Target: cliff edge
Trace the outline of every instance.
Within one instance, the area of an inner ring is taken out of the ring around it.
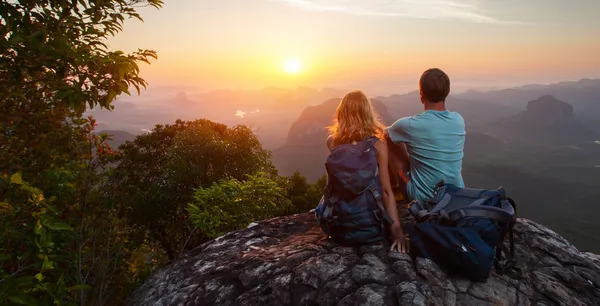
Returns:
[[[251,224],[248,228],[232,232],[202,245],[152,275],[130,298],[128,305],[391,305],[600,305],[600,256],[589,253],[582,253],[562,237],[549,229],[528,219],[519,219],[515,229],[515,249],[520,273],[494,274],[484,283],[475,283],[447,274],[430,260],[418,258],[414,267],[410,256],[392,252],[384,245],[366,246],[359,248],[340,247],[325,239],[311,212],[266,220]]]

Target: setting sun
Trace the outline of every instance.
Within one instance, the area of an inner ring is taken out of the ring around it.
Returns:
[[[296,59],[289,59],[285,61],[284,68],[287,73],[294,74],[299,73],[302,67],[300,61]]]

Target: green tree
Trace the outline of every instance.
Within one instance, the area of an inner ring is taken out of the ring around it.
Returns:
[[[290,213],[308,212],[310,209],[315,207],[317,205],[314,203],[310,203],[309,199],[307,199],[307,192],[310,186],[307,182],[306,178],[301,175],[299,171],[295,171],[288,179],[290,187],[289,186],[288,196],[292,203],[292,207]]]
[[[111,102],[122,93],[128,93],[131,86],[136,88],[145,87],[146,83],[139,75],[138,62],[148,62],[148,58],[156,57],[155,51],[143,50],[130,54],[109,50],[104,42],[110,36],[121,30],[125,18],[141,18],[136,12],[136,6],[144,5],[161,6],[162,0],[47,1],[34,0],[30,1],[0,1],[0,13],[2,20],[0,29],[0,165],[9,166],[11,171],[19,170],[35,184],[34,175],[42,176],[46,169],[56,166],[55,160],[69,153],[69,146],[63,144],[69,140],[69,135],[64,135],[62,127],[73,117],[77,118],[85,111],[86,106],[112,109]],[[47,146],[57,150],[46,150]]]
[[[231,231],[245,227],[252,222],[270,218],[281,214],[292,206],[291,201],[284,196],[285,192],[278,182],[261,171],[255,175],[247,175],[246,180],[240,181],[234,178],[221,180],[210,187],[197,189],[194,194],[193,202],[188,205],[189,214],[193,225],[201,231],[207,238],[215,238]]]
[[[120,146],[120,157],[116,174],[124,191],[121,200],[129,206],[128,218],[134,226],[145,229],[152,239],[160,243],[170,259],[175,259],[185,250],[195,246],[206,238],[202,233],[197,233],[188,221],[186,206],[191,201],[195,188],[211,186],[215,182],[225,178],[245,179],[246,175],[263,171],[274,177],[277,173],[270,160],[270,153],[262,148],[257,138],[250,129],[244,126],[230,127],[204,119],[192,121],[177,120],[173,125],[157,125],[151,133],[138,136],[134,141]]]
[[[315,183],[310,185],[307,190],[306,194],[306,198],[308,202],[312,205],[311,209],[316,207],[320,200],[323,195],[323,192],[326,186],[328,178],[326,174],[322,176]]]
[[[111,148],[105,144],[106,136],[93,134],[94,120],[86,120],[87,124],[81,132],[88,136],[73,144],[72,166],[48,172],[48,176],[56,181],[56,186],[48,185],[46,196],[40,189],[33,187],[23,179],[21,170],[9,176],[5,173],[0,181],[0,194],[2,225],[0,229],[0,245],[6,246],[0,250],[0,305],[6,302],[19,303],[23,302],[28,305],[45,304],[50,302],[72,304],[103,304],[116,296],[107,294],[109,287],[116,284],[117,270],[125,265],[128,252],[125,247],[124,222],[114,204],[106,195],[102,186],[107,179],[106,166],[112,154]]]
[[[111,152],[104,142],[105,137],[91,134],[95,124],[91,118],[82,118],[82,113],[88,108],[100,107],[110,109],[115,98],[133,87],[139,91],[147,83],[140,77],[138,63],[157,57],[153,51],[143,50],[130,54],[109,49],[105,44],[106,38],[120,31],[126,18],[140,18],[136,11],[137,7],[148,5],[158,8],[163,4],[160,0],[61,0],[0,1],[0,168],[1,236],[0,265],[0,304],[48,305],[53,304],[106,304],[110,295],[106,289],[116,283],[115,276],[127,255],[122,225],[123,218],[110,202],[105,201],[102,189],[106,176],[103,169]]]
[[[295,171],[290,177],[284,178],[288,187],[283,189],[287,191],[287,197],[292,201],[292,207],[286,212],[287,214],[304,213],[308,212],[317,206],[322,196],[327,180],[327,176],[325,175],[320,178],[315,184],[308,184],[306,178],[301,175],[299,171]]]

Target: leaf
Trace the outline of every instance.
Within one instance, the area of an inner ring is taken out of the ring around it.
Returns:
[[[51,217],[47,215],[44,214],[40,216],[41,225],[51,230],[58,230],[56,231],[67,230],[72,231],[73,229],[70,225],[59,222],[55,220]]]
[[[84,284],[79,284],[67,288],[67,291],[72,292],[70,291],[78,290],[83,290],[92,288],[88,285]]]
[[[13,184],[22,185],[23,183],[21,173],[20,171],[13,174],[10,179],[10,183]]]
[[[42,282],[44,277],[43,276],[41,273],[37,273],[35,276],[35,280],[36,279],[41,282]]]
[[[9,211],[12,209],[12,206],[9,204],[5,202],[0,202],[0,212]]]
[[[26,287],[30,286],[34,279],[33,277],[29,276],[22,276],[24,277],[19,277],[15,279],[14,278],[13,284],[16,288],[25,287]]]
[[[44,255],[44,258],[42,266],[42,271],[54,269],[53,262],[48,260],[48,256],[46,255]]]
[[[15,296],[10,296],[9,295],[8,300],[16,304],[23,305],[29,305],[27,306],[34,305],[38,305],[37,301],[33,296],[27,295],[17,295]]]

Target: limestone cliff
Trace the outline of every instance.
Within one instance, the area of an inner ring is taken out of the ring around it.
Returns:
[[[582,123],[574,116],[573,112],[574,108],[571,104],[561,101],[550,95],[545,95],[528,102],[526,111],[520,113],[502,120],[496,125],[502,138],[519,140],[527,143],[544,144],[549,144],[553,146],[565,144],[570,145],[578,145],[591,142],[598,137],[597,133]]]
[[[286,145],[293,146],[303,145],[307,146],[315,145],[322,146],[327,135],[326,127],[333,123],[334,115],[341,99],[337,98],[332,98],[318,105],[310,106],[306,108],[295,122],[291,126],[287,136]],[[389,115],[386,105],[380,101],[375,99],[370,99],[373,107],[381,120],[384,124],[388,125],[394,122],[394,118]]]
[[[338,246],[325,240],[311,213],[291,216],[266,220],[206,243],[155,273],[130,298],[129,305],[391,305],[600,305],[600,256],[593,254],[579,252],[574,246],[554,232],[543,226],[527,219],[519,219],[515,229],[516,255],[522,273],[494,274],[484,283],[475,283],[448,275],[428,259],[417,259],[415,270],[409,256],[387,251],[384,245],[366,246],[358,249]]]
[[[328,133],[326,127],[332,124],[336,110],[342,98],[334,98],[317,105],[307,107],[290,127],[285,145],[272,150],[272,160],[281,175],[290,176],[297,170],[305,176],[309,182],[313,183],[321,177],[325,172],[324,163],[328,154],[328,150],[325,144]],[[388,125],[394,122],[394,118],[390,116],[385,105],[380,101],[375,99],[371,99],[374,108],[384,124]]]

